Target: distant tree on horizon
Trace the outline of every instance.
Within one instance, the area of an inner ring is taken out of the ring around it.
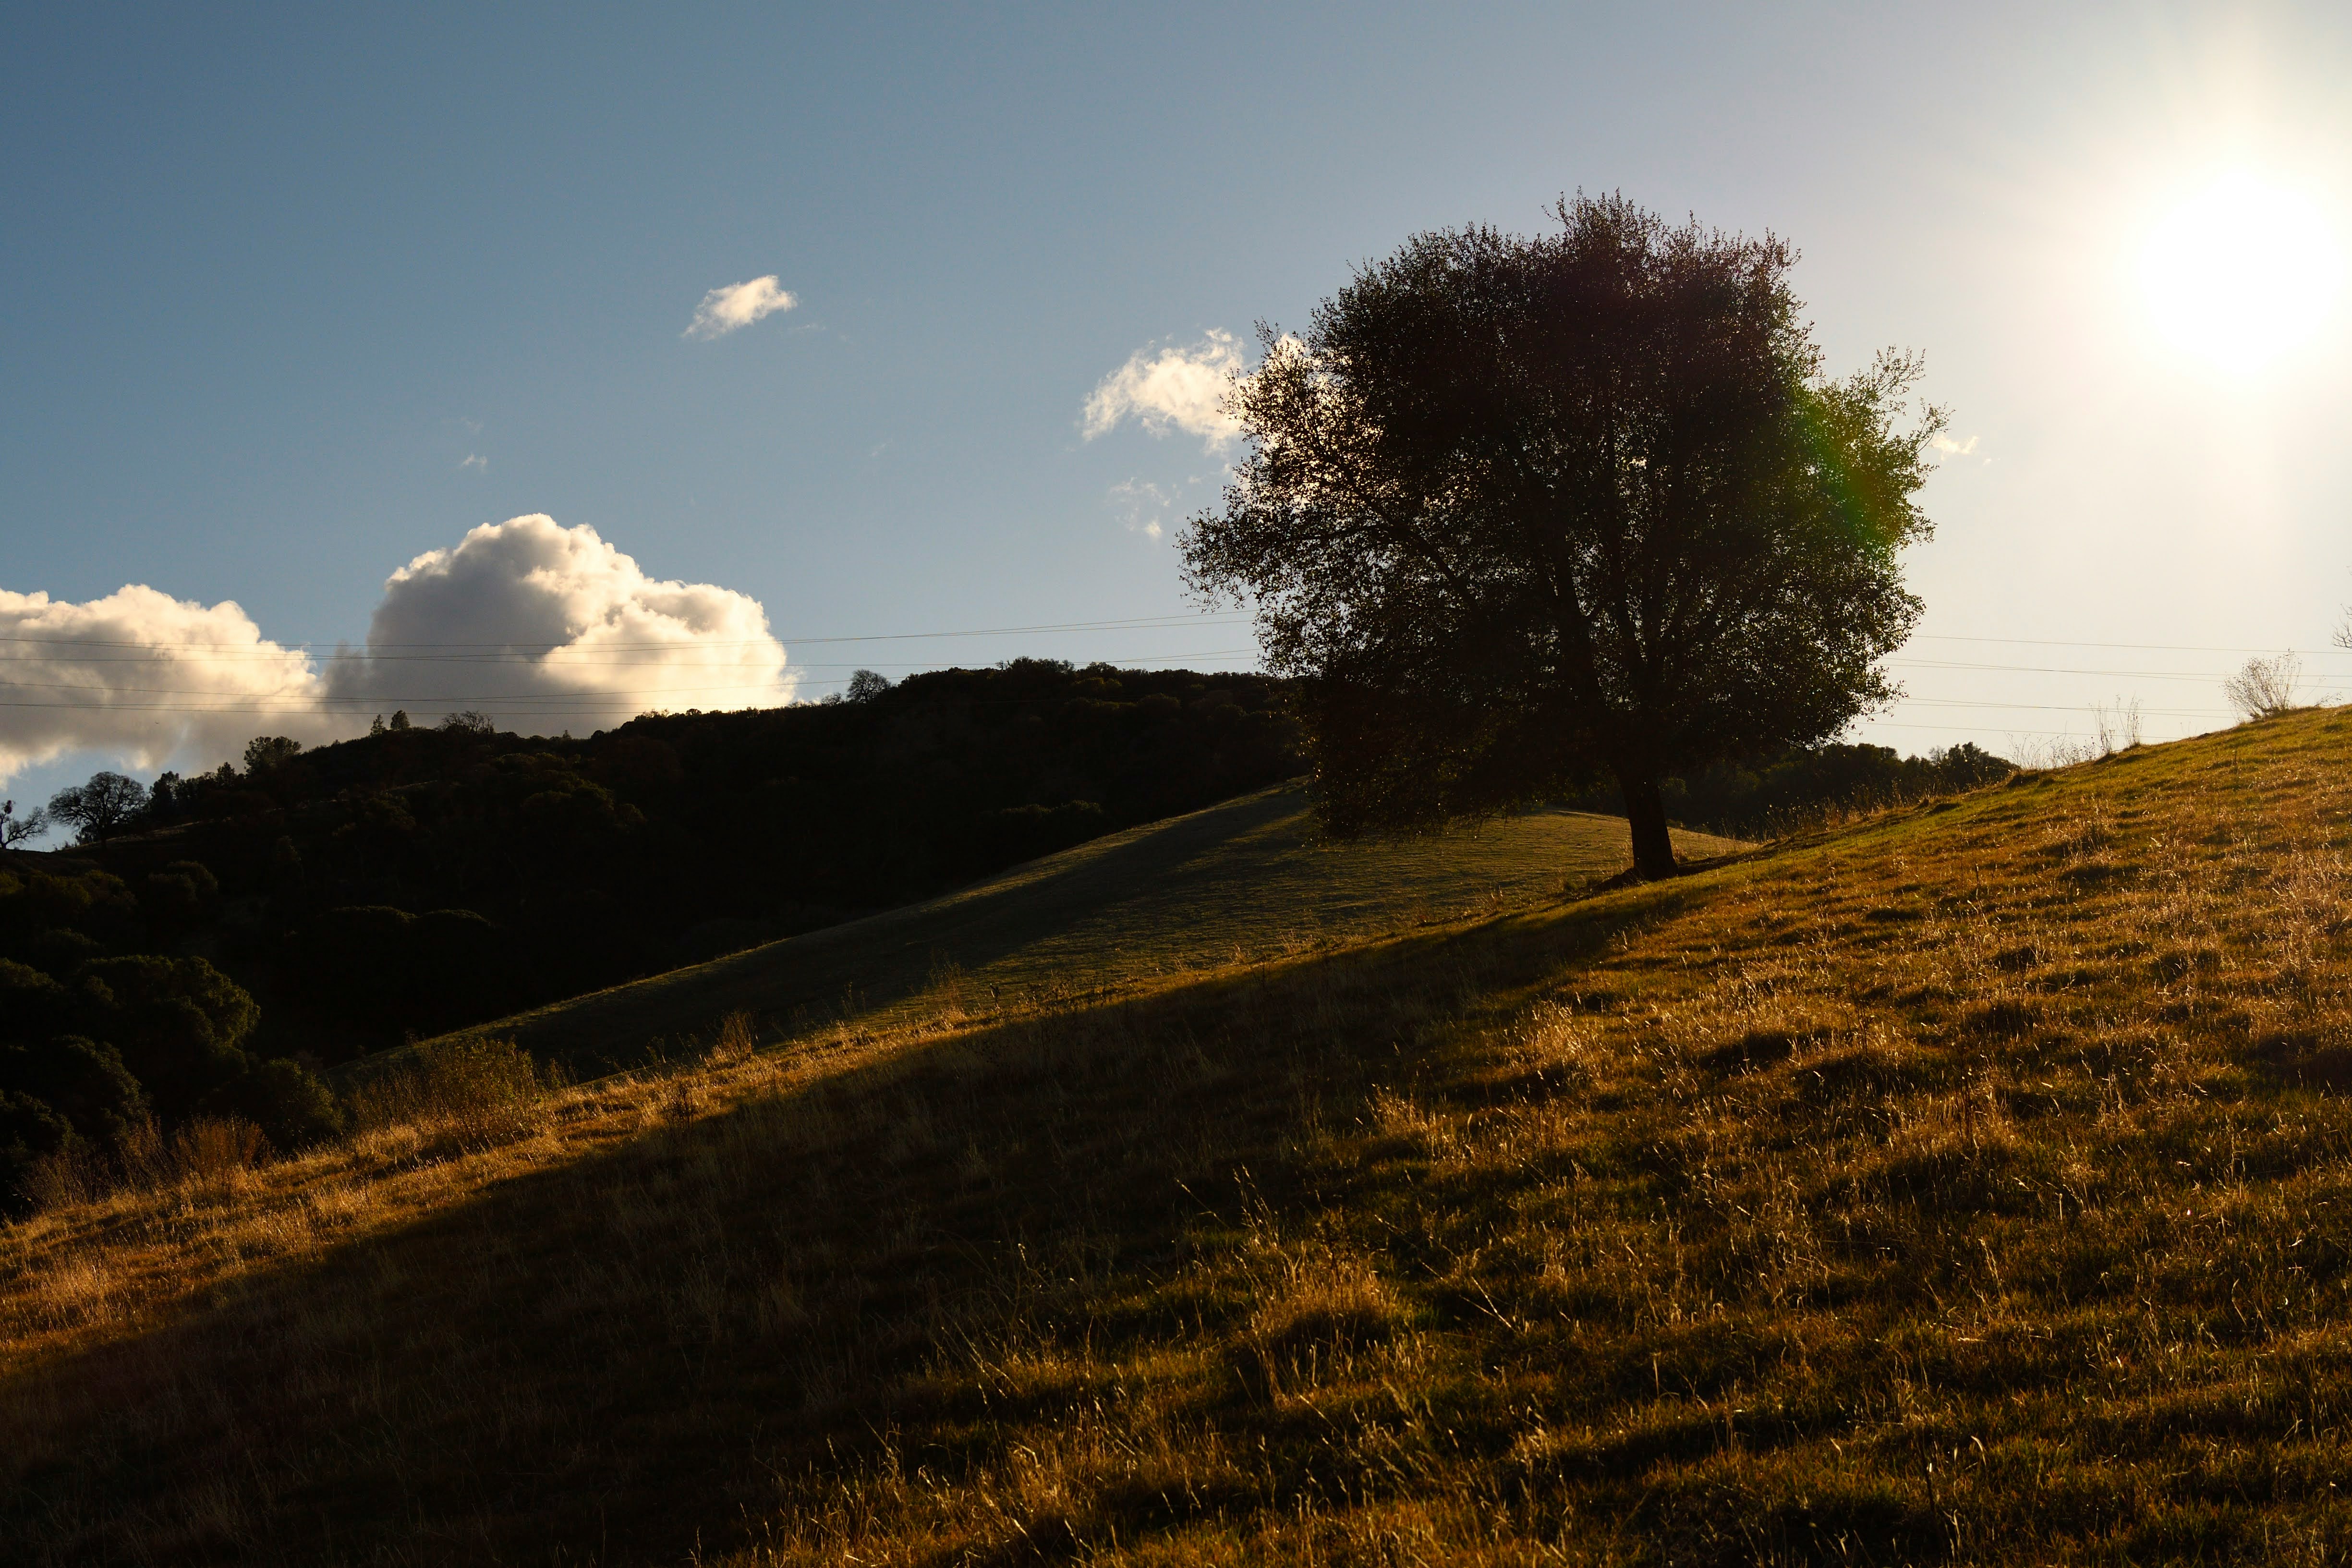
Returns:
[[[1613,776],[1622,790],[1639,871],[1659,877],[1675,869],[1660,782],[1670,773],[1781,746],[1822,743],[1894,693],[1875,665],[1906,637],[1921,606],[1902,586],[1896,552],[1930,531],[1911,499],[1927,474],[1922,450],[1945,420],[1932,405],[1898,431],[1920,362],[1891,352],[1852,378],[1829,380],[1786,279],[1796,255],[1788,244],[1667,223],[1617,195],[1559,204],[1561,232],[1531,239],[1476,227],[1417,236],[1318,307],[1303,340],[1260,327],[1265,357],[1228,402],[1252,446],[1217,509],[1194,519],[1181,540],[1188,584],[1202,597],[1255,603],[1270,669],[1299,679],[1319,811],[1340,836],[1481,816]]]
[[[46,810],[52,821],[74,827],[80,842],[102,842],[139,815],[148,805],[149,794],[147,787],[122,774],[101,770],[82,785],[66,787],[53,795]]]
[[[244,753],[244,763],[247,773],[251,775],[262,774],[299,754],[303,748],[300,742],[286,736],[258,736],[248,742]]]
[[[0,803],[0,848],[12,848],[20,843],[38,837],[49,828],[50,820],[46,808],[36,807],[22,816],[16,816],[16,804],[13,799]]]

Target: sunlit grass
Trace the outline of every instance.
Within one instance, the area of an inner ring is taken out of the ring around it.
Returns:
[[[968,970],[937,975],[922,1011],[734,1037],[702,1065],[550,1089],[491,1133],[461,1134],[437,1111],[211,1191],[127,1194],[32,1220],[0,1243],[0,1533],[32,1561],[1154,1562],[2326,1561],[2347,1547],[2352,1300],[2352,1005],[2345,1001],[2349,719],[2316,713],[2157,749],[1877,817],[1670,883],[1403,925],[1385,936],[976,1005]]]

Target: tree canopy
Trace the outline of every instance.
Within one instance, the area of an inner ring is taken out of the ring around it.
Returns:
[[[130,822],[148,805],[149,794],[146,786],[121,773],[101,770],[82,785],[67,787],[54,795],[46,810],[49,818],[77,829],[81,842],[103,841]]]
[[[1260,327],[1265,360],[1230,397],[1251,446],[1216,510],[1194,519],[1181,540],[1189,584],[1204,597],[1254,600],[1271,667],[1302,679],[1307,739],[1324,820],[1342,835],[1485,814],[1612,776],[1622,785],[1643,872],[1675,868],[1658,782],[1670,772],[1785,745],[1820,743],[1893,693],[1876,662],[1906,638],[1920,607],[1901,584],[1897,552],[1929,531],[1914,502],[1942,414],[1930,406],[1900,430],[1920,362],[1893,352],[1845,380],[1829,379],[1786,279],[1796,255],[1785,242],[1668,224],[1622,197],[1561,201],[1559,232],[1531,239],[1478,227],[1419,235],[1318,306],[1303,339]]]

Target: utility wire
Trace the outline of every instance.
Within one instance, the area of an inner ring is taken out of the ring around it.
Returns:
[[[2083,642],[2056,639],[1979,637],[1949,634],[1915,634],[1911,641],[1948,641],[2045,647],[2090,647],[2145,651],[2210,652],[2263,654],[2283,651],[2274,647],[2252,647],[2210,645],[2172,645],[2108,642]],[[2321,656],[2335,658],[2352,649],[2337,648],[2310,650]]]
[[[550,669],[545,653],[582,646],[572,642],[405,642],[327,647],[320,642],[255,644],[0,635],[0,647],[93,650],[88,655],[0,650],[0,668],[11,664],[70,665],[320,661],[330,668],[354,662],[475,666],[511,664]],[[547,712],[622,712],[653,700],[740,692],[751,681],[610,691],[499,693],[476,696],[288,693],[292,701],[263,692],[64,682],[0,680],[0,691],[32,693],[86,691],[130,696],[215,699],[206,705],[0,699],[0,708],[195,713],[270,713],[298,706],[330,710],[454,703],[487,708],[522,707]],[[551,668],[561,672],[661,664],[679,672],[739,666],[726,652],[784,646],[789,656],[782,675],[853,668],[848,661],[789,661],[792,647],[1241,625],[1248,615],[1213,612],[903,633],[593,644]],[[2154,680],[2210,684],[2228,679],[2225,673],[2029,665],[1912,656],[1890,658],[1890,665],[1907,669],[2078,676],[2126,681]],[[2271,650],[2213,645],[2179,645],[1922,633],[1914,642],[2190,653],[2258,653]],[[2027,712],[2095,712],[2099,706],[1906,696],[1897,709],[1943,708]],[[1254,655],[1255,648],[1219,648],[1176,655],[1123,656],[1136,664],[1228,658]],[[1887,728],[1973,730],[1978,732],[2064,733],[1875,720],[1864,722]],[[2230,709],[2140,709],[2145,717],[2191,719],[2228,717]],[[837,679],[794,681],[795,688],[841,686]],[[880,667],[908,671],[938,668],[929,663]],[[2352,650],[2316,650],[2324,658]]]
[[[1193,625],[1233,625],[1249,619],[1247,616],[1207,614],[1162,616],[1015,626],[887,634],[796,637],[772,634],[760,638],[593,645],[601,651],[674,651],[682,647],[762,647],[775,642],[790,646],[1066,633],[1123,629],[1157,629]],[[121,648],[146,650],[195,649],[269,658],[327,646],[322,639],[272,643],[268,646],[195,641],[165,641],[0,635],[0,643]],[[383,648],[460,650],[488,654],[524,654],[575,646],[577,638],[552,642],[423,642],[371,644],[363,649],[338,640],[325,658],[373,658]]]

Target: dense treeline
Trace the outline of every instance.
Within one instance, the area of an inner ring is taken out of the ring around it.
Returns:
[[[518,737],[470,717],[427,730],[394,718],[370,736],[311,751],[263,737],[244,763],[185,780],[165,774],[142,810],[84,830],[85,847],[56,860],[110,873],[137,909],[110,934],[91,933],[107,953],[141,948],[208,959],[261,1002],[256,1043],[268,1053],[302,1052],[326,1062],[927,896],[1106,832],[1205,805],[1297,773],[1296,733],[1270,679],[1021,660],[995,669],[936,671],[893,684],[863,676],[852,700],[761,711],[649,715],[586,739]]]
[[[1906,758],[1884,746],[1834,743],[1811,748],[1790,748],[1757,759],[1717,763],[1688,775],[1667,778],[1662,787],[1669,819],[1680,826],[1742,837],[1762,837],[1788,829],[1826,810],[1874,807],[1966,790],[2000,780],[2016,771],[2014,763],[1967,743]],[[1574,803],[1591,810],[1622,813],[1622,804],[1614,787],[1593,792]]]

